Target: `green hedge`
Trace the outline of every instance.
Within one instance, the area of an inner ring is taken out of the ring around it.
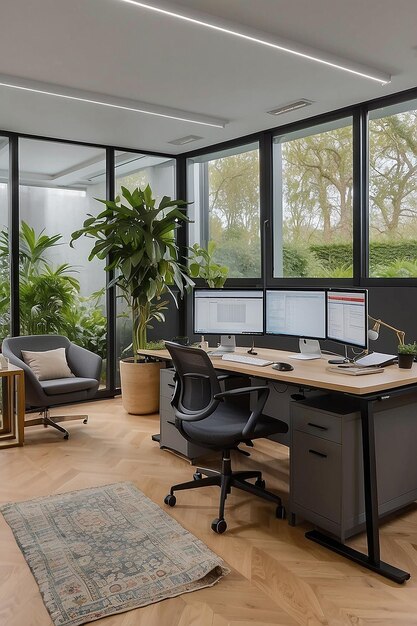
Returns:
[[[398,260],[417,261],[417,241],[413,240],[409,240],[404,242],[372,242],[370,245],[370,264],[371,268],[378,266],[391,264]],[[327,269],[331,270],[352,264],[352,246],[349,244],[341,244],[315,245],[311,245],[309,248],[319,262]]]

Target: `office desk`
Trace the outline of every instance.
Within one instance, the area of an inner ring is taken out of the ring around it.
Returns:
[[[356,377],[327,371],[327,357],[319,360],[303,361],[290,358],[293,353],[268,349],[257,349],[258,357],[274,361],[289,361],[294,367],[294,371],[284,372],[273,370],[271,366],[259,367],[241,363],[224,361],[220,358],[213,358],[213,364],[218,369],[314,389],[325,390],[353,397],[358,400],[361,419],[362,435],[365,507],[368,553],[364,554],[345,545],[317,530],[306,532],[307,538],[373,571],[398,583],[402,583],[409,579],[410,574],[380,560],[377,480],[373,405],[375,401],[381,398],[406,394],[417,391],[417,363],[409,370],[400,369],[396,366],[388,366],[383,373]],[[165,360],[171,360],[168,351],[141,350],[141,354]],[[239,348],[236,351],[246,355],[246,348]]]

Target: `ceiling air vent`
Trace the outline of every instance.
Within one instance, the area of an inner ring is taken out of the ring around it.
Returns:
[[[281,106],[267,112],[268,113],[275,116],[287,113],[310,105],[314,102],[307,99],[301,99]]]
[[[193,135],[190,135],[183,137],[167,142],[174,145],[184,145],[198,140],[203,138],[201,136]]]

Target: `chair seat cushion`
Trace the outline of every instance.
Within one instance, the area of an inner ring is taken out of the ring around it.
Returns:
[[[98,386],[98,381],[94,379],[88,378],[73,377],[71,378],[62,378],[50,380],[38,381],[46,395],[56,395],[88,390]]]
[[[185,433],[195,442],[222,449],[224,447],[234,446],[248,438],[242,438],[242,431],[249,417],[249,413],[230,403],[226,402],[220,404],[214,413],[204,420],[193,422],[182,421],[182,427]],[[254,434],[250,437],[251,439],[262,438],[274,434],[287,432],[288,428],[285,422],[263,415],[258,420]]]

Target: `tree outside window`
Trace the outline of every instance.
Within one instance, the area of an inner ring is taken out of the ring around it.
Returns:
[[[240,278],[252,278],[261,276],[259,176],[259,152],[257,144],[238,148],[230,151],[205,156],[201,159],[190,159],[188,163],[189,197],[193,202],[191,206],[194,223],[190,228],[190,245],[196,242],[205,247],[209,241],[214,241],[216,245],[213,261],[229,268],[229,277]]]

